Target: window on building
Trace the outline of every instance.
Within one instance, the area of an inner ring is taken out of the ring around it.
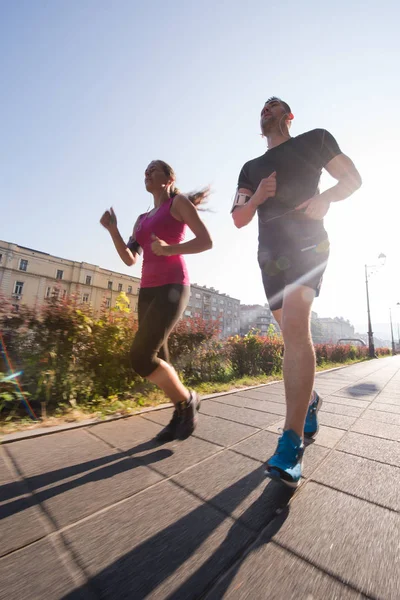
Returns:
[[[122,283],[119,283],[118,286],[118,291],[121,292],[122,292],[123,287]]]
[[[88,303],[89,301],[89,293],[84,293],[82,299],[83,303]]]
[[[196,292],[195,296],[198,300],[199,299],[201,298],[201,294],[197,293]]]
[[[63,270],[57,270],[56,277],[57,280],[62,280],[63,278],[63,274],[64,274]]]
[[[19,270],[23,271],[27,272],[28,260],[24,259],[21,259],[20,262],[19,266]]]
[[[132,286],[128,286],[127,294],[128,292],[128,294],[132,294]]]
[[[108,281],[108,289],[111,290],[112,290],[113,283],[112,281]]]
[[[23,291],[24,282],[18,281],[15,282],[14,290],[14,294],[19,295],[21,295]]]
[[[51,287],[47,287],[45,295],[45,298],[49,298],[51,295]]]
[[[89,275],[86,276],[85,284],[87,285],[91,285],[92,283],[92,277]]]
[[[1,254],[0,252],[0,264],[2,264],[3,256],[2,252]]]
[[[106,300],[106,308],[111,308],[111,300],[112,299],[108,298]]]

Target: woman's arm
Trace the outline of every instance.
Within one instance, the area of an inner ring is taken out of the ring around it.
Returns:
[[[136,263],[137,257],[137,253],[130,250],[124,241],[117,227],[117,219],[113,209],[111,206],[110,210],[105,211],[100,220],[100,223],[109,231],[115,247],[122,261],[128,266],[132,266]]]

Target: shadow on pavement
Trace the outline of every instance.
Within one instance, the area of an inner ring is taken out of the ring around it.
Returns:
[[[355,397],[360,396],[369,396],[367,395],[373,396],[381,391],[379,387],[375,384],[371,383],[372,384],[366,383],[360,383],[362,384],[357,384],[353,386],[348,387],[347,390],[351,395]]]
[[[19,482],[15,482],[1,486],[1,499],[3,503],[14,498],[18,498],[0,506],[0,520],[10,516],[70,490],[78,487],[87,483],[114,477],[116,475],[135,468],[164,460],[173,454],[172,450],[160,447],[159,443],[152,440],[140,444],[124,452],[116,453],[103,457],[35,476],[23,478],[29,490]],[[85,473],[87,474],[71,481],[66,481],[55,486],[41,491],[39,489],[80,474]],[[138,453],[154,450],[139,459],[132,458]],[[22,496],[28,491],[34,491],[34,496]]]
[[[218,577],[239,559],[248,546],[256,539],[257,532],[245,527],[244,523],[256,522],[258,531],[267,525],[277,516],[277,512],[281,511],[277,521],[280,528],[288,514],[288,503],[293,494],[293,490],[274,482],[269,482],[261,495],[233,524],[225,538],[211,556],[177,588],[175,582],[185,576],[177,570],[198,552],[201,561],[201,547],[217,528],[226,520],[227,516],[224,512],[211,509],[209,505],[220,506],[228,504],[230,513],[260,484],[259,476],[265,468],[259,467],[200,506],[161,531],[152,536],[93,576],[88,583],[90,588],[99,598],[116,599],[133,599],[137,600],[145,598],[170,578],[172,588],[165,597],[176,600],[186,598],[197,598],[203,595]],[[72,600],[75,596],[68,594],[63,600]],[[95,557],[90,557],[91,562],[95,561]],[[260,523],[260,514],[264,516]],[[230,585],[228,576],[226,585]]]

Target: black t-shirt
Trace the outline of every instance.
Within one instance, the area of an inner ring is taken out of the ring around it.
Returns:
[[[342,152],[333,136],[327,131],[323,129],[316,129],[289,139],[283,143],[269,150],[265,154],[246,163],[239,174],[238,187],[249,189],[253,194],[262,179],[267,177],[276,171],[277,190],[274,198],[269,198],[258,208],[259,228],[259,243],[264,246],[279,241],[285,243],[298,240],[327,237],[322,221],[312,220],[305,216],[302,211],[292,211],[295,207],[319,193],[319,182],[322,170],[331,159]]]

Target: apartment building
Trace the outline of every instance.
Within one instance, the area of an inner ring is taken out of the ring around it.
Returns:
[[[194,282],[191,286],[191,291],[189,303],[185,313],[185,317],[201,317],[207,320],[219,321],[221,329],[221,338],[225,338],[239,333],[240,329],[240,300],[231,297],[226,294],[220,292],[212,287],[201,286]]]
[[[340,339],[347,338],[355,338],[355,333],[354,326],[347,320],[342,317],[328,318],[318,318],[318,321],[321,327],[323,341],[335,343]]]
[[[267,335],[270,324],[274,325],[276,330],[280,330],[267,303],[264,306],[256,304],[257,305],[240,305],[240,331],[241,335],[245,335],[252,330],[257,330],[262,335]]]
[[[320,318],[316,312],[312,311],[311,316],[311,326],[312,336],[315,343],[337,343],[339,339],[349,339],[358,338],[361,336],[356,333],[353,325],[342,317],[338,317],[332,318],[328,317],[324,318]]]
[[[125,292],[130,301],[132,309],[137,313],[137,302],[140,279],[112,271],[84,262],[79,262],[54,256],[43,252],[0,240],[0,294],[11,301],[17,311],[21,303],[31,307],[39,307],[45,300],[53,295],[64,297],[71,294],[77,294],[83,303],[90,303],[97,312],[104,303],[108,307],[114,306],[116,298],[121,291]]]
[[[120,292],[125,292],[130,301],[132,310],[137,313],[137,303],[141,279],[112,271],[84,262],[79,262],[54,256],[43,252],[0,240],[0,295],[11,301],[17,311],[20,304],[25,304],[30,307],[38,307],[48,298],[54,295],[64,297],[71,294],[77,294],[83,303],[90,303],[97,312],[103,304],[111,308]],[[214,289],[194,283],[191,287],[190,300],[184,316],[199,316],[207,320],[219,320],[222,338],[237,334],[240,330],[240,300],[233,298]]]

